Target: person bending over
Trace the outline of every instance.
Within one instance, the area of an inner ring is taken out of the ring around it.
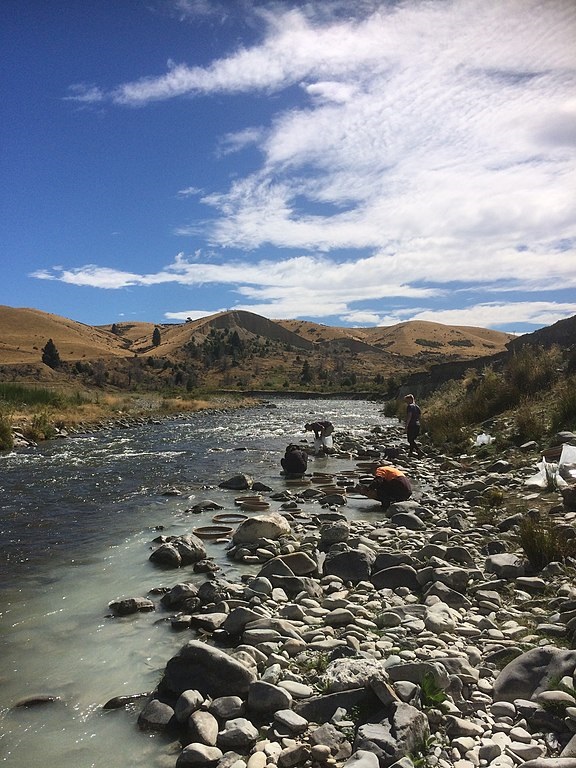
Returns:
[[[412,489],[410,481],[406,475],[396,467],[390,466],[381,466],[376,469],[375,476],[373,480],[367,485],[362,484],[355,486],[354,492],[361,494],[369,498],[379,501],[384,509],[387,509],[392,503],[409,500],[412,494]]]
[[[286,448],[284,457],[281,460],[281,465],[286,475],[301,475],[305,473],[307,469],[308,455],[303,449],[296,445],[290,444]]]
[[[317,421],[310,423],[306,423],[304,426],[305,431],[313,431],[315,438],[315,450],[317,454],[321,454],[322,452],[330,454],[334,452],[333,441],[331,437],[334,431],[334,426],[330,421],[324,420],[326,421]]]
[[[316,439],[327,437],[332,435],[334,431],[334,425],[329,421],[315,421],[317,422],[308,423],[304,425],[305,431],[313,431]]]

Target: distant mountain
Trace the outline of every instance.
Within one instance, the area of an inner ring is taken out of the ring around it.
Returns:
[[[515,337],[510,334],[479,328],[414,321],[388,327],[344,328],[297,320],[271,320],[251,312],[232,310],[177,324],[155,324],[143,322],[123,322],[99,326],[91,326],[33,309],[22,309],[0,306],[0,377],[69,380],[81,379],[88,384],[93,383],[96,363],[99,382],[122,388],[128,386],[174,386],[284,390],[302,387],[325,389],[369,389],[382,386],[384,380],[418,370],[423,371],[438,363],[476,359],[502,352]],[[63,363],[62,368],[54,371],[41,363],[42,349],[49,339],[53,339]]]

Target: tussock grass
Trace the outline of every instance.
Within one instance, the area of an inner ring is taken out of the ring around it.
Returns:
[[[12,383],[0,383],[0,400],[17,406],[24,405],[37,405],[46,406],[50,405],[59,406],[63,401],[63,397],[60,393],[45,387],[33,387]]]
[[[557,390],[554,406],[552,413],[552,427],[557,430],[562,429],[576,429],[576,375],[573,374],[566,379]]]
[[[576,539],[566,537],[565,533],[560,531],[548,517],[538,521],[526,516],[520,526],[520,544],[528,561],[533,569],[538,572],[551,562],[565,562],[567,558],[576,558]]]

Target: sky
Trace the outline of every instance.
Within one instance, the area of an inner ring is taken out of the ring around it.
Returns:
[[[331,326],[368,327],[418,320],[526,333],[576,314],[576,2],[570,0],[182,0],[5,0],[0,3],[0,260],[0,305],[35,308],[91,325],[121,322],[175,323],[233,309],[250,311],[271,319],[304,319]]]

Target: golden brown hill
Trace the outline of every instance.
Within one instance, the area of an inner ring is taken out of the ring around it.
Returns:
[[[125,357],[133,354],[123,341],[109,332],[56,315],[29,308],[14,308],[0,305],[0,365],[19,364],[35,364],[41,362],[42,349],[51,337],[56,344],[61,358],[64,361],[88,360],[118,356]]]
[[[0,377],[4,379],[71,380],[120,387],[196,387],[286,390],[309,388],[327,391],[343,388],[364,390],[382,386],[384,380],[427,368],[430,364],[484,357],[504,351],[512,335],[480,328],[456,327],[427,322],[408,322],[389,327],[367,328],[343,328],[296,320],[274,321],[250,312],[232,310],[177,324],[157,324],[142,322],[123,322],[94,327],[37,310],[0,307]],[[42,350],[48,339],[52,339],[65,366],[55,372],[42,363]]]
[[[177,360],[188,357],[186,346],[192,343],[200,347],[214,332],[237,333],[242,342],[259,338],[308,350],[313,348],[312,343],[275,322],[251,312],[241,311],[227,311],[179,324],[119,323],[100,327],[109,332],[114,328],[117,335],[130,345],[132,353],[148,355],[154,357],[167,357]],[[156,347],[151,339],[156,327],[160,334],[160,342]]]
[[[505,350],[507,343],[516,337],[511,334],[482,328],[461,326],[451,326],[425,321],[410,321],[386,327],[351,328],[334,327],[297,320],[279,321],[279,323],[317,343],[341,343],[348,347],[352,341],[357,343],[356,347],[359,351],[365,345],[404,357],[436,357],[439,362],[441,358],[454,359],[471,359],[491,355]]]

